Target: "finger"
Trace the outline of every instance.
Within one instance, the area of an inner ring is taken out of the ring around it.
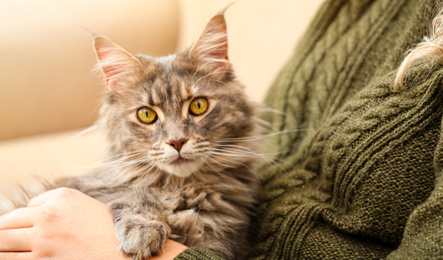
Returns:
[[[33,229],[31,228],[22,228],[20,229],[14,229],[0,230],[0,252],[30,252],[31,250],[32,233]]]
[[[35,257],[33,253],[31,252],[7,252],[9,253],[4,252],[0,252],[0,259],[5,260],[26,260],[35,259]]]
[[[72,196],[73,193],[80,193],[82,192],[68,188],[63,187],[45,192],[35,197],[30,200],[27,206],[29,207],[33,207],[40,206],[53,199],[57,199],[64,198]]]
[[[149,260],[162,260],[173,259],[177,256],[183,251],[188,248],[186,246],[177,242],[168,239],[165,243],[163,251],[160,254],[153,256],[150,257]]]
[[[34,225],[34,221],[35,209],[33,208],[20,208],[4,215],[0,216],[0,230],[18,228],[24,228],[31,227]]]
[[[44,204],[53,196],[54,192],[54,190],[50,190],[50,191],[45,192],[33,198],[28,202],[27,207],[35,207],[40,206]]]

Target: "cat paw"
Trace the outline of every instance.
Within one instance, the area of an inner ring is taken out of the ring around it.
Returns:
[[[165,242],[168,237],[169,231],[168,227],[162,222],[154,220],[148,220],[144,218],[125,218],[127,219],[122,219],[116,223],[116,231],[117,237],[120,242],[120,249],[126,253],[132,256],[132,259],[140,260],[149,258],[152,255],[159,253],[163,248]]]

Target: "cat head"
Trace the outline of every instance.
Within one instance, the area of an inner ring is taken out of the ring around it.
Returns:
[[[196,172],[204,170],[214,171],[226,167],[234,167],[245,162],[250,152],[250,142],[245,142],[242,138],[253,135],[255,126],[254,115],[254,107],[246,97],[242,86],[235,80],[228,57],[228,47],[226,25],[223,14],[218,14],[210,20],[201,34],[191,48],[180,53],[164,57],[156,58],[145,55],[134,55],[104,36],[96,36],[93,40],[99,67],[103,73],[108,92],[102,107],[99,121],[107,133],[110,143],[110,152],[113,159],[126,160],[143,166],[146,172],[164,172],[180,177],[187,177]]]

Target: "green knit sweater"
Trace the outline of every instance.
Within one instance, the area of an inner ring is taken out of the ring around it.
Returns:
[[[403,59],[405,50],[417,43],[427,34],[432,18],[443,5],[443,1],[429,0],[329,0],[324,3],[292,57],[271,88],[264,104],[284,113],[265,114],[261,116],[272,124],[272,132],[283,132],[268,139],[265,151],[279,154],[273,163],[264,163],[259,171],[263,187],[263,195],[253,227],[254,247],[250,257],[256,259],[443,259],[443,138],[442,134],[443,100],[443,67],[416,66],[408,71],[405,84],[408,90],[397,94],[391,91],[395,70]],[[218,259],[214,254],[198,248],[190,248],[179,255],[176,259]]]

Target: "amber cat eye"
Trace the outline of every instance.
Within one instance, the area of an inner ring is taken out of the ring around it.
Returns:
[[[208,102],[206,98],[198,97],[200,98],[195,98],[191,103],[189,109],[192,115],[200,115],[204,113],[208,108]]]
[[[138,108],[137,115],[138,119],[143,123],[146,124],[150,124],[155,122],[157,118],[157,113],[152,109],[147,107],[143,107],[139,109]]]

